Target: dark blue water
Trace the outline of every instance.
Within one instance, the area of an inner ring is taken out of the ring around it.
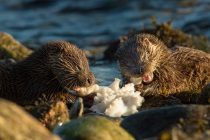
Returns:
[[[103,54],[103,50],[107,47],[109,43],[114,41],[126,33],[131,29],[136,29],[151,28],[153,26],[150,20],[150,16],[154,16],[158,23],[166,22],[174,18],[172,25],[175,28],[180,28],[191,34],[202,34],[206,36],[210,39],[210,0],[130,0],[0,0],[0,32],[7,32],[11,34],[24,45],[31,48],[36,48],[50,40],[66,40],[75,44],[82,49],[87,50],[94,55],[92,52],[97,52],[98,59]],[[113,81],[114,77],[119,77],[119,73],[116,64],[112,64],[104,62],[98,62],[96,61],[92,68],[95,73],[100,84],[107,84]]]

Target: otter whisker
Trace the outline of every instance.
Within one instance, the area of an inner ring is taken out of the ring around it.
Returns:
[[[77,80],[73,80],[69,83],[71,83],[72,87],[75,87],[72,85],[75,85]]]
[[[65,79],[62,81],[61,82],[62,85],[65,81],[69,80],[70,81],[76,77],[72,76],[68,77],[70,78]]]
[[[76,80],[73,80],[69,81],[70,82],[66,85],[69,86],[72,90],[72,86],[75,81]]]
[[[53,81],[53,80],[57,78],[58,77],[55,77],[53,78],[49,81],[46,83],[48,84]]]

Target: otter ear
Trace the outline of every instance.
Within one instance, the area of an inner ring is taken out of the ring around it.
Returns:
[[[157,48],[156,47],[153,43],[150,42],[148,38],[144,38],[143,41],[143,45],[144,43],[145,47],[149,48],[147,49],[153,51]]]
[[[149,46],[150,44],[150,42],[148,38],[143,38],[143,44],[144,42],[145,46]]]

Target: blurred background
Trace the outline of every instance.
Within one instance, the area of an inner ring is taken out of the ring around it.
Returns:
[[[96,60],[92,66],[93,70],[99,78],[98,79],[99,83],[106,84],[111,82],[115,77],[119,77],[119,73],[116,68],[116,64],[99,61],[100,57],[102,57],[104,50],[123,35],[127,34],[131,30],[153,28],[154,26],[150,19],[151,15],[155,18],[157,23],[162,23],[174,19],[171,24],[173,28],[182,30],[187,33],[195,35],[203,35],[210,39],[210,0],[130,0],[0,0],[0,32],[6,32],[10,34],[24,45],[30,48],[34,49],[38,48],[42,44],[52,40],[65,40],[70,42],[85,50],[92,52],[96,52]]]

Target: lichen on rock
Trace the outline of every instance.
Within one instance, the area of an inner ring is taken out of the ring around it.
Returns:
[[[69,120],[69,111],[65,103],[61,101],[56,101],[54,102],[46,102],[29,108],[25,107],[26,110],[38,120],[42,123],[42,125],[49,129],[51,131],[57,126],[65,122],[68,122]]]
[[[29,54],[33,52],[32,51],[13,38],[10,34],[4,32],[0,32],[0,59],[7,59],[12,58],[16,60],[20,60],[24,58],[29,55]]]
[[[0,115],[0,139],[3,140],[49,140],[60,140],[60,138],[54,135],[49,131],[38,121],[16,104],[1,98],[0,99],[0,104],[1,108]]]

